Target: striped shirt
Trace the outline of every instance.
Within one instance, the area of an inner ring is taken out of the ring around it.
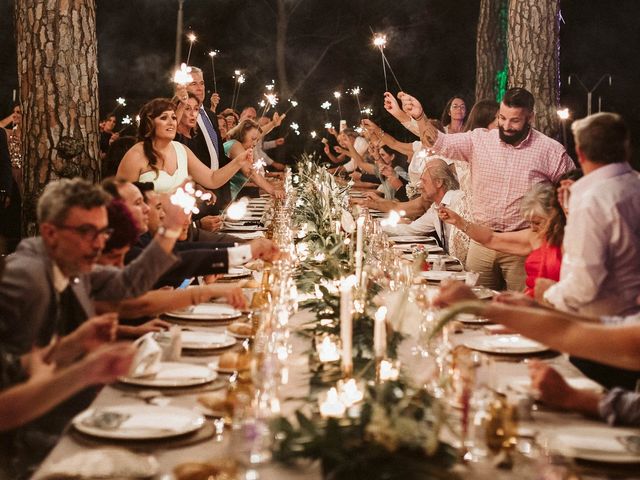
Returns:
[[[471,208],[474,221],[497,231],[512,231],[526,228],[528,224],[521,214],[520,203],[525,193],[535,184],[545,181],[556,182],[561,175],[576,167],[561,144],[532,128],[526,138],[516,147],[500,141],[498,129],[490,130],[479,128],[469,132],[454,134],[439,133],[432,149],[449,158],[469,162],[471,169]]]

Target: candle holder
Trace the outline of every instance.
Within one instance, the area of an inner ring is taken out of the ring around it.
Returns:
[[[399,377],[401,364],[400,361],[379,357],[381,358],[376,359],[376,383],[381,383],[389,381],[396,381]]]

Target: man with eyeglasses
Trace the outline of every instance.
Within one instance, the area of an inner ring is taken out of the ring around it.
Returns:
[[[67,334],[95,314],[92,300],[117,300],[141,295],[151,288],[158,278],[177,261],[172,252],[176,239],[169,236],[157,235],[142,255],[124,269],[96,266],[96,261],[112,231],[109,227],[106,206],[111,197],[101,188],[82,179],[66,179],[48,184],[39,200],[37,213],[41,237],[22,240],[14,255],[8,257],[3,277],[0,281],[0,321],[1,341],[19,353],[28,351],[33,345],[43,346],[59,336]],[[167,202],[165,206],[165,224],[170,228],[178,228],[184,223],[186,216],[181,208]]]

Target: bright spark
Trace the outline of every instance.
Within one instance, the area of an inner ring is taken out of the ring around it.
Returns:
[[[118,97],[116,100],[117,103],[121,106],[126,106],[126,102],[125,98],[121,97]]]
[[[374,37],[373,41],[373,45],[381,49],[385,47],[387,42],[386,35],[379,34],[375,34]]]
[[[331,106],[331,103],[329,101],[325,101],[325,102],[321,104],[321,108],[327,110],[329,110]]]

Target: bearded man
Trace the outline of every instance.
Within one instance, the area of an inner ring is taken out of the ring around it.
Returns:
[[[533,184],[546,181],[555,183],[564,173],[576,167],[562,145],[533,128],[534,110],[534,96],[524,88],[515,87],[506,91],[497,115],[499,128],[492,130],[480,128],[465,133],[451,134],[442,134],[426,116],[418,100],[411,96],[401,92],[398,96],[402,103],[403,110],[418,122],[423,145],[447,158],[469,162],[471,167],[471,208],[474,221],[500,232],[521,230],[528,227],[527,219],[523,218],[520,212],[521,199]],[[480,273],[478,284],[494,289],[524,290],[524,257],[503,254],[471,241],[466,262],[466,269]]]

